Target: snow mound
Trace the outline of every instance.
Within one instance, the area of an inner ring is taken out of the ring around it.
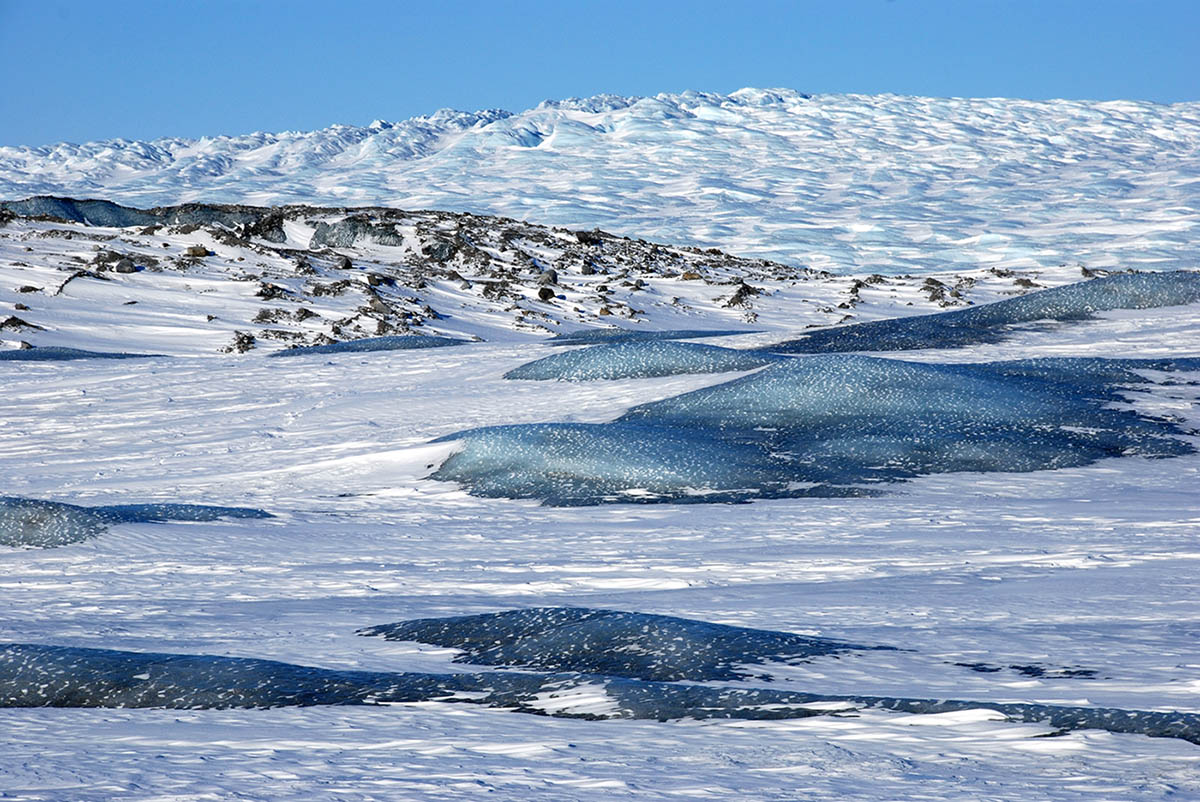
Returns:
[[[360,339],[316,346],[304,346],[273,352],[268,356],[275,357],[298,356],[313,354],[359,353],[364,352],[406,350],[460,345],[467,344],[465,340],[436,336],[400,335]]]
[[[100,352],[64,347],[45,346],[22,349],[6,350],[0,351],[0,361],[65,361],[89,359],[122,359],[145,358],[160,356],[156,354],[140,354],[117,352]]]
[[[179,521],[212,521],[223,517],[259,519],[273,517],[267,512],[250,508],[179,504],[136,504],[87,507],[43,500],[14,497],[0,497],[0,546],[49,548],[79,542],[101,534],[110,524]]]
[[[829,639],[717,624],[682,618],[633,612],[566,607],[524,609],[458,617],[411,620],[364,629],[358,634],[382,636],[388,640],[414,641],[464,650],[455,662],[499,666],[522,666],[539,670],[590,673],[655,681],[744,679],[749,675],[736,667],[768,661],[794,661],[856,649],[889,648],[862,646]]]
[[[1164,457],[1194,452],[1179,424],[1109,407],[1127,384],[1146,382],[1137,371],[1199,370],[1200,359],[1148,360],[1059,359],[973,364],[928,364],[835,353],[782,361],[742,378],[637,407],[607,424],[548,423],[501,426],[470,430],[439,438],[461,444],[430,477],[462,484],[473,494],[485,497],[535,498],[551,505],[582,505],[609,502],[713,502],[785,497],[866,495],[875,484],[942,472],[1022,472],[1085,465],[1105,458],[1134,455]]]
[[[1097,312],[1121,309],[1143,309],[1190,304],[1200,300],[1200,272],[1170,271],[1166,272],[1120,274],[1041,291],[988,304],[942,313],[868,322],[822,330],[771,346],[767,350],[779,353],[826,353],[860,351],[891,351],[936,348],[950,348],[1004,341],[1014,326],[1041,321],[1076,321],[1089,319]]]
[[[754,330],[640,330],[617,328],[593,328],[557,335],[546,342],[551,345],[602,344],[613,344],[623,342],[640,342],[664,340],[694,339],[758,333]]]
[[[645,378],[682,374],[742,371],[764,366],[782,358],[766,352],[757,353],[702,344],[663,341],[629,342],[598,346],[559,353],[519,366],[505,374],[505,379],[587,381],[601,379]]]

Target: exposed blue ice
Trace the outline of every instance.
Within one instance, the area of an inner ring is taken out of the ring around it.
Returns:
[[[47,548],[75,543],[100,534],[111,524],[123,523],[163,522],[172,520],[191,521],[212,521],[222,517],[243,518],[268,518],[272,516],[264,511],[250,508],[181,504],[135,504],[87,507],[43,500],[13,497],[0,497],[0,545],[6,546]]]
[[[616,328],[591,328],[558,335],[546,341],[549,345],[564,345],[607,344],[622,342],[643,342],[647,341],[691,339],[739,335],[757,333],[757,330],[640,330]]]
[[[1200,370],[1200,359],[1150,360],[1051,359],[975,364],[931,364],[838,354],[782,360],[746,377],[634,408],[607,424],[550,423],[501,426],[470,430],[440,438],[461,444],[431,477],[461,483],[473,494],[488,497],[535,498],[556,506],[607,502],[726,501],[799,496],[868,495],[872,485],[926,474],[965,471],[1030,471],[1088,464],[1104,458],[1134,455],[1163,458],[1193,452],[1180,424],[1108,407],[1129,383],[1148,382],[1138,371]]]
[[[777,353],[827,353],[861,351],[889,351],[960,347],[974,344],[999,342],[1010,336],[1016,326],[1043,321],[1074,321],[1090,319],[1097,312],[1120,309],[1142,309],[1189,304],[1200,300],[1200,271],[1172,271],[1168,272],[1119,274],[1027,294],[997,302],[943,313],[874,321],[819,330],[762,349]]]
[[[594,719],[792,719],[875,708],[918,714],[981,709],[996,710],[1013,720],[1040,723],[1060,730],[1091,729],[1177,738],[1200,744],[1199,714],[960,700],[941,700],[852,695],[841,696],[769,689],[673,683],[574,673],[540,674],[508,671],[452,674],[331,670],[267,660],[201,655],[150,653],[27,644],[0,644],[0,708],[122,708],[217,709],[442,701],[466,703],[559,717]],[[569,697],[578,689],[587,703],[573,708]]]
[[[696,620],[634,612],[568,607],[519,609],[478,615],[405,621],[360,630],[361,635],[380,635],[390,640],[421,642],[464,650],[455,662],[497,666],[518,666],[547,671],[569,671],[656,681],[745,679],[750,674],[739,667],[768,661],[787,662],[854,650],[888,648],[857,645],[837,640],[717,624]]]
[[[305,355],[403,350],[462,345],[469,341],[437,336],[401,335],[358,339],[318,346],[299,347],[270,353],[271,357],[284,357]]]
[[[710,345],[663,340],[601,345],[557,353],[518,367],[505,374],[505,379],[587,381],[601,379],[641,378],[693,373],[711,373],[750,370],[787,357],[761,352],[752,352]]]
[[[0,351],[0,361],[60,361],[90,359],[119,359],[146,358],[160,356],[155,354],[141,354],[117,352],[98,352],[55,346],[50,346]]]

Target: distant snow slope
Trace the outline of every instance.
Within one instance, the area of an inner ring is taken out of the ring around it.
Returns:
[[[742,89],[729,95],[694,92],[633,99],[607,95],[545,103],[518,114],[495,110],[466,113],[447,110],[397,123],[333,127],[311,133],[251,134],[245,136],[0,148],[0,199],[59,193],[151,205],[195,200],[258,203],[371,204],[497,214],[548,224],[605,230],[684,245],[719,246],[732,252],[828,270],[889,273],[955,270],[983,266],[1018,268],[1080,263],[1088,267],[1193,267],[1200,213],[1200,104],[921,98],[893,96],[807,96],[791,90]]]

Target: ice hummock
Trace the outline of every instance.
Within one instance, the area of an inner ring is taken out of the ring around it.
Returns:
[[[361,635],[379,635],[389,640],[420,642],[464,650],[455,662],[495,666],[517,666],[546,671],[567,671],[657,681],[746,679],[750,674],[738,667],[770,661],[789,662],[856,650],[892,648],[858,645],[831,639],[718,624],[676,617],[624,611],[567,607],[518,609],[477,615],[404,621],[360,630]]]
[[[873,321],[819,330],[762,349],[776,353],[830,353],[860,351],[891,351],[961,347],[974,344],[999,342],[1011,335],[1014,327],[1041,321],[1076,321],[1089,319],[1097,312],[1121,309],[1142,309],[1189,304],[1200,300],[1200,271],[1167,271],[1151,273],[1124,273],[1035,292],[993,303],[942,313]]]
[[[584,329],[557,335],[545,341],[551,345],[610,344],[625,342],[642,342],[664,340],[694,339],[730,336],[758,333],[758,330],[699,330],[691,329],[669,330],[644,330],[617,328]]]
[[[1181,424],[1110,407],[1127,385],[1152,381],[1138,371],[1200,371],[1200,359],[1117,360],[1064,358],[973,364],[930,364],[833,353],[779,361],[749,376],[634,408],[610,424],[544,423],[477,428],[439,438],[460,444],[430,478],[457,482],[482,497],[536,498],[551,505],[645,502],[743,501],[755,498],[866,495],[879,483],[944,472],[1022,472],[1085,465],[1105,458],[1135,455],[1164,458],[1194,452]]]
[[[997,711],[1012,720],[1044,724],[1057,730],[1095,729],[1200,742],[1200,714],[982,701],[821,694],[761,688],[662,682],[591,674],[499,671],[455,674],[334,670],[254,658],[122,651],[105,649],[12,643],[0,645],[0,708],[133,708],[212,709],[425,702],[457,702],[565,718],[670,720],[683,718],[770,720],[802,718],[873,708],[917,714],[983,709]]]
[[[304,346],[273,352],[269,356],[276,357],[299,356],[313,354],[351,353],[416,349],[463,345],[469,341],[459,339],[436,336],[412,335],[397,335],[358,339],[317,346]]]
[[[156,357],[162,355],[118,352],[100,352],[71,348],[54,346],[30,347],[29,348],[6,350],[0,350],[0,361],[64,361],[88,359],[128,359]]]
[[[605,379],[646,378],[681,374],[743,371],[763,366],[787,357],[761,352],[753,352],[702,344],[669,340],[621,342],[609,345],[600,345],[557,353],[520,366],[505,374],[505,379],[585,381]]]
[[[101,534],[110,524],[179,521],[212,521],[223,517],[260,519],[272,517],[268,512],[251,508],[166,503],[132,504],[87,507],[43,500],[15,497],[0,497],[0,546],[48,548],[76,543]]]

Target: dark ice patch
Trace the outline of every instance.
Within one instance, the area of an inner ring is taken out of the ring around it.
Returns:
[[[118,352],[100,352],[53,346],[0,351],[0,361],[65,361],[89,359],[131,359],[157,357],[162,355],[152,354],[142,354]]]
[[[463,345],[469,341],[436,336],[400,335],[358,339],[318,346],[298,347],[271,353],[270,357],[287,357],[314,354],[327,354],[406,350]]]
[[[391,640],[426,643],[464,650],[455,662],[499,666],[519,666],[546,671],[590,673],[657,681],[746,679],[751,675],[741,667],[768,662],[792,662],[854,650],[887,649],[892,647],[858,645],[830,639],[726,625],[654,614],[566,607],[524,609],[448,618],[420,619],[362,629],[361,635],[379,635]]]
[[[104,532],[110,524],[179,521],[211,521],[226,517],[259,519],[272,517],[268,512],[251,508],[180,504],[134,504],[87,507],[43,500],[13,497],[0,497],[0,546],[49,548],[80,542]]]

